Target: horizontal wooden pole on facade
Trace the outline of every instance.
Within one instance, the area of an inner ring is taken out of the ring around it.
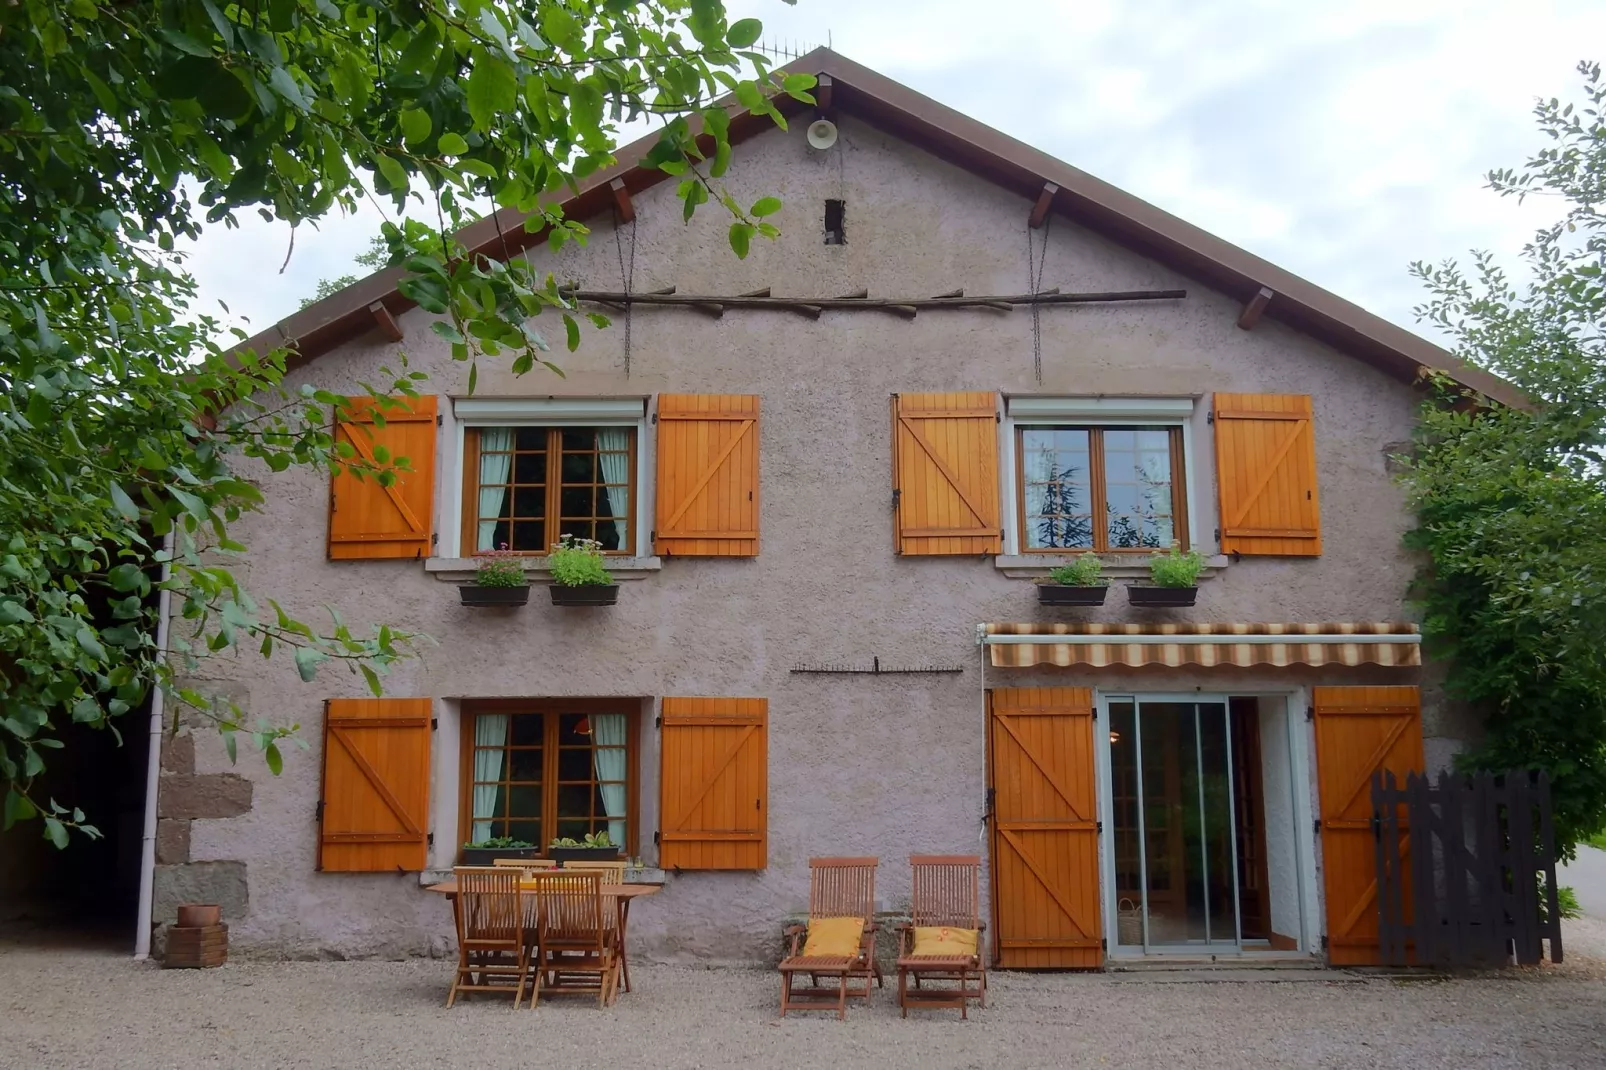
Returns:
[[[687,306],[710,312],[714,308],[747,308],[791,311],[817,318],[821,310],[849,310],[868,309],[892,312],[910,318],[918,310],[986,307],[1008,312],[1016,307],[1109,303],[1183,299],[1188,295],[1184,289],[1064,293],[1055,288],[1028,294],[915,298],[876,298],[852,296],[823,298],[762,296],[753,293],[727,296],[668,293],[630,293],[576,289],[562,289],[563,296],[574,301],[617,306],[636,304],[646,305]]]

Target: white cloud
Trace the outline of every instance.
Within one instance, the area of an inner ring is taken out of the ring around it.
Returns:
[[[1523,4],[1466,0],[1332,0],[1292,4],[1286,0],[992,1],[983,7],[947,0],[895,5],[842,0],[801,0],[795,9],[773,0],[740,0],[733,11],[765,20],[768,38],[809,47],[820,43],[1061,158],[1408,327],[1420,292],[1404,271],[1410,260],[1463,256],[1470,247],[1513,253],[1543,219],[1481,189],[1483,171],[1520,163],[1538,143],[1530,113],[1534,96],[1569,95],[1578,82],[1573,65],[1606,36],[1606,6],[1575,0]],[[290,266],[280,275],[288,230],[243,217],[240,231],[208,233],[190,261],[206,294],[251,317],[254,331],[292,312],[320,278],[345,273],[378,225],[379,213],[370,206],[356,217],[300,230]]]

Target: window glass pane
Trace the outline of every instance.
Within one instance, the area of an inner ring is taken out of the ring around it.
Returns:
[[[544,522],[539,520],[518,521],[513,527],[512,538],[505,540],[508,544],[509,549],[526,552],[537,553],[546,551],[548,547]]]
[[[572,487],[566,483],[560,494],[561,517],[566,518],[591,518],[593,514],[593,503],[594,499],[592,487]]]
[[[525,485],[535,486],[544,485],[546,473],[546,456],[544,450],[537,452],[521,452],[515,455],[513,470],[514,482]]]
[[[522,427],[515,430],[516,449],[520,451],[544,451],[547,444],[548,432],[546,428],[532,427]]]
[[[538,713],[511,714],[511,727],[509,735],[509,743],[513,746],[541,746],[544,742],[544,717]]]
[[[577,484],[588,485],[596,483],[596,456],[592,453],[577,454],[565,452],[562,458],[562,481],[565,487]]]
[[[1173,497],[1170,444],[1170,432],[1163,429],[1112,429],[1104,429],[1104,466],[1108,545],[1112,549],[1161,548],[1169,545],[1173,538]]]
[[[538,819],[541,815],[541,798],[542,790],[540,785],[512,785],[508,791],[508,817],[515,818]]]
[[[514,516],[521,518],[543,518],[545,510],[545,493],[543,488],[529,488],[521,487],[514,490],[513,501]]]
[[[539,782],[543,775],[543,755],[539,747],[530,749],[514,749],[509,752],[507,778],[514,781]]]
[[[562,433],[562,448],[566,451],[589,451],[595,448],[595,428],[565,428]]]
[[[1024,542],[1029,549],[1084,549],[1093,547],[1092,490],[1089,467],[1089,433],[1086,429],[1039,428],[1022,431],[1022,466],[1025,519]]]

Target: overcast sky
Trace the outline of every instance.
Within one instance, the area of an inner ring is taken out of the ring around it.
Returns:
[[[1474,0],[1020,0],[888,2],[884,0],[737,0],[731,15],[764,19],[768,37],[805,48],[829,41],[838,52],[1079,167],[1409,328],[1421,291],[1406,273],[1410,260],[1463,257],[1470,247],[1514,254],[1541,220],[1542,207],[1522,210],[1481,188],[1489,168],[1518,165],[1540,144],[1531,116],[1535,96],[1577,96],[1576,61],[1606,57],[1606,5],[1596,0],[1478,2]],[[207,303],[224,300],[252,334],[294,311],[320,278],[343,274],[377,228],[379,215],[372,210],[299,230],[288,267],[278,272],[288,247],[288,228],[244,218],[242,230],[211,229],[189,259]]]

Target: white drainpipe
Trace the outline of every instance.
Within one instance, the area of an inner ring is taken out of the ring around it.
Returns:
[[[139,903],[137,912],[134,956],[137,961],[149,958],[153,899],[161,741],[164,723],[165,693],[159,685],[153,685],[149,729],[149,751],[147,763],[145,808],[140,868]],[[164,554],[160,577],[161,587],[158,597],[158,620],[156,633],[157,659],[164,659],[169,630],[170,592],[165,586],[170,574],[170,563],[166,558],[172,551],[172,537],[170,532],[163,540],[162,547]]]

